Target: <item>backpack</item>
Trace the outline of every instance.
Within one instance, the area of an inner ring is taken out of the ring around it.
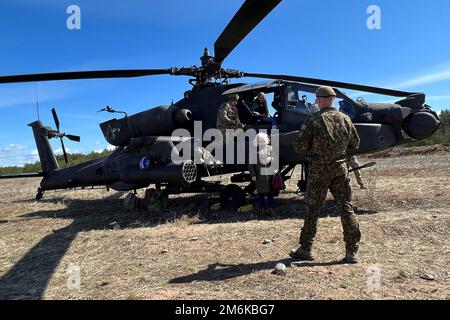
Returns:
[[[281,191],[286,189],[286,186],[284,181],[280,173],[277,173],[273,175],[272,180],[272,187],[275,193],[277,193]]]

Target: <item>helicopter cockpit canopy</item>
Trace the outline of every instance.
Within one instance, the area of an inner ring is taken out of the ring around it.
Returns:
[[[280,80],[273,80],[252,84],[247,84],[225,91],[222,95],[239,94],[241,98],[242,110],[244,121],[251,122],[251,114],[245,111],[255,98],[258,93],[262,92],[268,95],[272,93],[273,95],[272,107],[275,112],[272,118],[274,124],[278,124],[282,128],[288,129],[296,126],[304,121],[311,115],[319,110],[315,103],[315,93],[319,86],[303,83]],[[355,102],[338,89],[334,89],[340,104],[344,104],[350,108],[353,108]]]
[[[246,84],[226,91],[221,95],[239,94],[240,100],[238,107],[239,109],[239,115],[242,121],[247,124],[276,124],[277,122],[279,111],[283,103],[281,103],[283,82],[282,80],[273,80],[251,84]],[[267,95],[273,94],[273,99],[272,106],[275,111],[271,117],[269,109],[269,115],[256,115],[251,111],[251,107],[259,93],[264,93]]]

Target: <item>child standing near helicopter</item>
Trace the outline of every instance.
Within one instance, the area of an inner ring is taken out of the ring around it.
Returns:
[[[249,164],[249,171],[253,181],[256,185],[256,189],[258,193],[259,207],[259,214],[263,214],[271,216],[275,215],[274,209],[274,194],[272,188],[272,179],[274,172],[271,167],[271,163],[273,160],[272,152],[273,152],[269,137],[266,133],[258,133],[255,138],[253,143],[258,152],[257,155],[257,160],[256,164]]]

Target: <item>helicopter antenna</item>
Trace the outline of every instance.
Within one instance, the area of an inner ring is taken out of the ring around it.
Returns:
[[[36,81],[35,86],[35,95],[36,101],[37,117],[38,121],[40,121],[40,115],[39,106],[38,89],[38,84]]]

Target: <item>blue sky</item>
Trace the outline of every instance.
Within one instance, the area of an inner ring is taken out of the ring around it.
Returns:
[[[421,1],[401,0],[348,0],[344,1],[324,0],[284,0],[281,4],[243,41],[225,61],[224,67],[263,73],[282,73],[424,92],[429,96],[428,103],[436,110],[450,107],[450,62],[449,21],[450,0]],[[0,0],[0,75],[98,69],[143,68],[163,68],[198,64],[204,47],[212,48],[216,39],[242,4],[244,0],[167,0],[163,1],[49,0]],[[82,136],[81,144],[67,141],[66,147],[72,152],[87,152],[107,147],[98,124],[109,119],[110,115],[96,111],[108,105],[133,113],[181,99],[185,90],[189,89],[186,77],[157,76],[144,78],[71,81],[39,83],[37,87],[41,119],[45,124],[53,125],[50,109],[56,106],[64,131]],[[0,165],[20,165],[38,160],[31,129],[25,125],[36,119],[36,83],[25,84],[0,85],[0,110],[2,117],[0,141]],[[366,25],[368,5],[377,4],[381,9],[381,30],[369,30]],[[81,8],[81,30],[66,29],[67,7],[74,4]],[[386,101],[392,98],[373,95],[363,95],[367,101]],[[54,150],[60,149],[58,141],[54,141]],[[246,82],[261,81],[253,79],[242,79]]]

